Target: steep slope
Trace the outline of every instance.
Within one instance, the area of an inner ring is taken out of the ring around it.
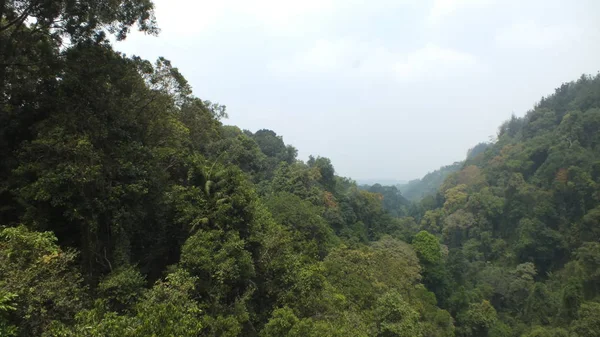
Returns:
[[[425,270],[425,284],[434,291],[443,307],[448,308],[456,319],[458,336],[481,336],[485,335],[520,336],[597,336],[600,313],[600,277],[600,88],[600,76],[584,76],[574,82],[563,84],[554,94],[544,98],[522,118],[513,117],[499,128],[497,142],[485,150],[481,155],[468,159],[460,170],[448,176],[440,189],[436,205],[427,204],[428,209],[422,216],[421,227],[440,238],[449,251],[442,266],[434,270]]]
[[[408,200],[417,202],[426,197],[429,196],[435,195],[447,177],[451,174],[460,170],[464,165],[466,161],[460,161],[440,168],[432,172],[428,173],[420,179],[412,180],[405,184],[398,184],[397,187],[403,196]],[[472,159],[482,154],[490,145],[490,143],[484,142],[478,144],[474,147],[468,150],[466,160]]]
[[[405,184],[397,185],[397,187],[403,196],[407,199],[413,201],[419,201],[425,197],[430,195],[434,195],[438,190],[448,175],[457,171],[463,166],[464,162],[455,162],[454,164],[445,166],[427,174],[420,179],[412,180]]]

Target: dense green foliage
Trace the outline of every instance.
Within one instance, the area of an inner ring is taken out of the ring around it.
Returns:
[[[363,185],[359,186],[360,189],[368,191],[374,193],[379,194],[383,197],[382,204],[383,208],[391,215],[397,217],[408,215],[411,205],[410,201],[405,198],[400,191],[397,186],[383,186],[378,183],[373,185]]]
[[[436,193],[448,175],[457,171],[463,166],[464,162],[456,162],[456,163],[442,167],[432,172],[427,173],[426,175],[419,179],[412,180],[405,184],[396,186],[403,196],[409,200],[414,201],[419,201],[425,197],[433,195]]]
[[[146,32],[157,33],[150,0],[83,1],[0,1],[0,336],[452,336],[598,336],[600,311],[600,147],[600,77],[583,77],[542,100],[525,118],[513,118],[501,127],[497,143],[472,148],[466,161],[425,179],[427,192],[439,188],[437,194],[411,205],[396,187],[376,185],[361,190],[352,180],[337,176],[329,158],[296,159],[297,151],[271,130],[248,131],[222,124],[226,107],[195,97],[185,79],[169,61],[161,58],[154,63],[113,51],[108,36],[124,39],[133,25]]]
[[[436,294],[440,305],[454,315],[457,336],[599,336],[600,264],[600,119],[600,76],[582,76],[578,81],[562,85],[553,95],[546,97],[522,118],[513,117],[500,127],[497,141],[475,156],[470,156],[458,171],[448,176],[435,197],[424,199],[420,205],[420,227],[441,240],[447,251],[432,276],[427,265],[434,255],[429,253],[430,238],[421,231],[412,243],[422,260],[424,281],[428,288]]]
[[[452,164],[444,166],[432,172],[427,173],[426,175],[419,179],[412,180],[405,184],[400,184],[396,186],[399,192],[408,200],[418,202],[425,198],[435,195],[445,180],[449,175],[458,171],[465,165],[465,161],[460,161]],[[482,154],[490,145],[490,143],[482,142],[468,150],[466,160],[472,159]]]
[[[305,163],[296,159],[297,151],[272,130],[244,131],[220,122],[227,117],[225,107],[194,97],[185,79],[169,61],[162,58],[153,63],[113,51],[108,36],[124,39],[133,25],[148,33],[157,33],[150,0],[99,1],[0,1],[0,336],[361,336],[382,335],[438,333],[451,334],[454,326],[450,314],[438,308],[433,294],[422,287],[419,260],[406,240],[416,228],[415,220],[394,218],[384,207],[403,201],[399,196],[391,204],[382,194],[360,190],[353,181],[336,176],[330,159],[313,156]]]

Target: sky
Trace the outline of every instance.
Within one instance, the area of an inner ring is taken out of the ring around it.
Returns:
[[[170,60],[190,82],[197,97],[226,105],[229,118],[223,122],[248,130],[271,129],[298,149],[299,159],[306,160],[310,154],[331,158],[337,174],[359,180],[374,179],[410,180],[464,158],[468,149],[495,136],[499,125],[513,114],[521,117],[543,96],[551,94],[561,83],[577,79],[583,74],[597,74],[600,69],[600,0],[550,0],[292,0],[155,0],[155,12],[161,32],[158,37],[133,32],[125,41],[116,43],[115,48],[129,55],[136,55],[152,60],[162,56]]]

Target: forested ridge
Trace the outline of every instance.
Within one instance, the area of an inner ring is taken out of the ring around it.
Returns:
[[[405,184],[397,185],[397,188],[402,195],[409,200],[418,202],[425,197],[435,195],[448,175],[457,171],[463,166],[464,162],[456,162],[452,164],[444,166],[438,169],[428,173],[426,175],[419,179],[412,180]]]
[[[311,156],[305,163],[297,158],[297,150],[270,129],[252,132],[225,124],[226,107],[197,97],[179,70],[163,57],[153,62],[115,52],[110,38],[125,39],[132,27],[153,35],[158,33],[151,0],[0,1],[0,336],[422,336],[478,336],[577,337],[600,336],[600,76],[583,76],[544,98],[522,118],[512,117],[499,128],[497,141],[478,146],[446,176],[437,192],[411,203],[393,186],[375,185],[363,190],[351,179],[338,176],[329,158]]]
[[[399,184],[395,186],[405,199],[418,202],[425,198],[425,197],[435,195],[445,180],[449,175],[458,171],[464,166],[465,161],[461,161],[441,167],[438,169],[428,173],[419,179],[412,180],[404,184]],[[467,151],[466,161],[478,155],[487,149],[491,145],[487,142],[482,142]]]

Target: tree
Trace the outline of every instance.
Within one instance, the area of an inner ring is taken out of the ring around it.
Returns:
[[[441,250],[440,245],[438,240],[435,236],[431,234],[426,231],[419,231],[414,238],[412,244],[422,264],[426,266],[434,266],[439,264],[441,259]]]
[[[567,331],[563,329],[559,328],[536,326],[529,333],[524,335],[524,337],[569,337],[569,335]]]
[[[520,261],[524,262],[533,261],[542,274],[550,269],[552,265],[564,257],[564,253],[565,245],[562,236],[556,231],[549,228],[538,220],[523,219],[519,225],[519,240],[516,249]]]
[[[272,214],[275,220],[291,230],[291,232],[299,240],[298,244],[301,245],[306,255],[321,259],[325,257],[328,251],[335,243],[334,235],[332,230],[320,215],[321,210],[317,207],[295,195],[290,193],[278,193],[265,199],[265,204]]]
[[[369,192],[382,194],[383,200],[383,208],[389,213],[393,216],[398,217],[406,214],[409,203],[402,195],[396,186],[383,186],[379,184],[375,184],[368,189]]]
[[[320,176],[319,181],[324,188],[329,191],[334,191],[336,182],[335,177],[335,171],[333,166],[331,163],[330,159],[322,157],[317,157],[314,163],[314,167],[316,167],[319,171]]]
[[[578,314],[578,319],[574,320],[571,324],[570,330],[578,337],[595,337],[600,336],[600,303],[592,302],[587,303],[583,303],[580,308]]]
[[[600,244],[596,242],[584,242],[576,252],[577,265],[581,267],[584,291],[585,296],[588,298],[593,298],[600,293],[600,287],[598,286],[600,279]]]
[[[9,312],[16,310],[16,308],[11,304],[16,296],[15,294],[9,293],[4,291],[0,291],[0,334],[3,336],[9,336],[9,337],[17,335],[17,327],[11,324],[8,316]]]
[[[0,167],[0,175],[4,181],[15,163],[15,159],[12,153],[19,148],[21,142],[33,139],[36,134],[30,127],[48,116],[46,104],[51,102],[55,96],[54,88],[59,84],[60,75],[68,62],[62,62],[61,46],[74,45],[87,40],[104,41],[106,32],[115,35],[118,40],[125,39],[131,27],[137,25],[140,30],[154,35],[158,31],[153,12],[153,3],[149,0],[129,0],[107,1],[85,0],[76,2],[63,0],[53,1],[18,0],[14,1],[1,1],[0,6],[0,126],[0,155],[3,163]]]
[[[471,303],[468,310],[456,318],[460,324],[459,332],[465,336],[488,336],[488,331],[497,323],[497,316],[496,311],[489,301],[484,300],[480,303]]]
[[[422,328],[419,322],[419,316],[417,312],[412,309],[408,303],[404,301],[401,295],[397,292],[391,291],[381,296],[378,300],[375,308],[375,312],[377,319],[377,331],[376,336],[381,337],[418,337],[422,336]]]
[[[109,336],[123,336],[127,337],[142,336],[178,336],[187,337],[198,336],[202,331],[203,315],[198,303],[191,298],[194,287],[195,279],[185,272],[179,270],[168,275],[164,281],[159,281],[149,290],[145,291],[139,301],[132,309],[131,313],[124,315],[109,311],[102,305],[102,301],[97,302],[95,308],[78,312],[75,326],[69,326],[58,323],[49,328],[49,336],[90,336],[94,337]]]
[[[56,244],[57,238],[50,232],[32,232],[22,226],[13,228],[5,228],[0,230],[0,284],[2,299],[2,320],[0,324],[0,328],[13,334],[18,331],[18,336],[41,335],[55,321],[69,322],[78,311],[82,309],[86,299],[85,289],[82,284],[81,276],[75,267],[76,254],[72,251],[64,251]]]

